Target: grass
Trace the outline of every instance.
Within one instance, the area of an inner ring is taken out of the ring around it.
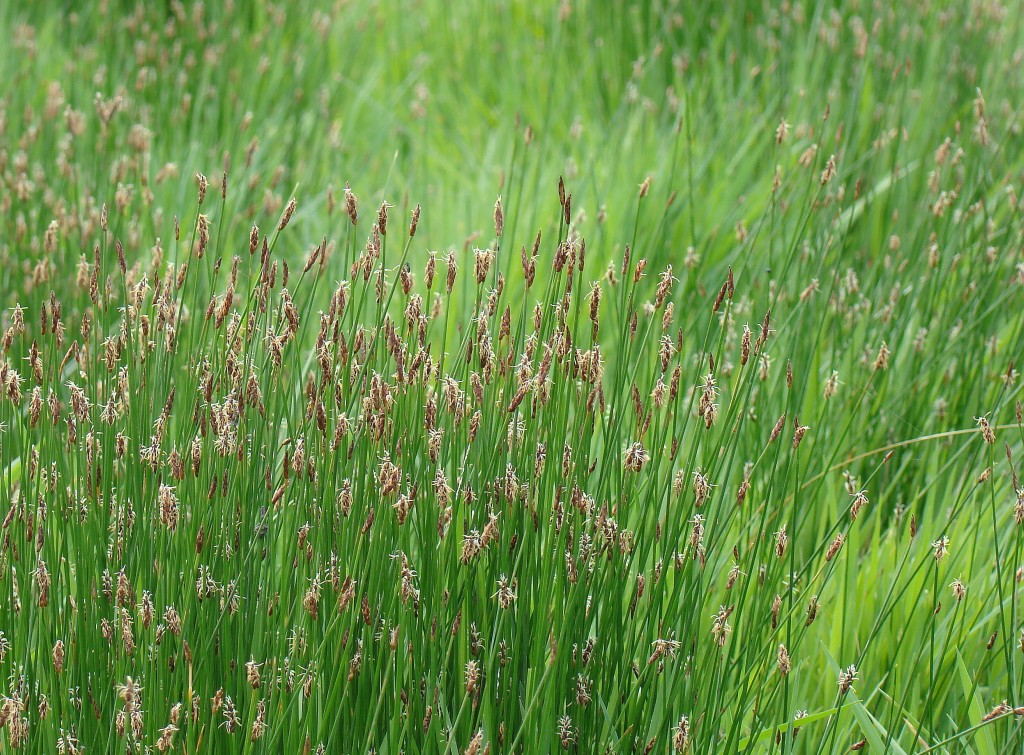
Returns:
[[[0,751],[55,752],[849,752],[1016,753],[1024,724],[1024,624],[1018,599],[1024,558],[1020,360],[1024,338],[1020,60],[1024,34],[1019,14],[997,2],[884,4],[486,3],[292,3],[40,3],[0,6],[0,263],[0,388]]]

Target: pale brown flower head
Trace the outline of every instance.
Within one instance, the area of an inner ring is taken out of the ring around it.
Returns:
[[[986,417],[983,416],[974,418],[979,427],[982,436],[986,444],[993,445],[996,439],[994,430],[989,421]]]
[[[966,594],[966,587],[958,577],[950,584],[950,588],[957,602],[962,601]]]
[[[791,125],[783,119],[780,122],[775,131],[775,140],[777,145],[781,145],[786,139],[789,134]]]
[[[784,676],[788,675],[791,669],[791,662],[789,653],[784,644],[779,644],[777,652],[777,664],[780,675]]]
[[[690,743],[690,725],[688,716],[681,716],[676,726],[673,730],[673,747],[676,753],[681,753],[685,752],[689,749]]]
[[[636,472],[641,471],[650,458],[649,454],[640,442],[635,442],[626,449],[624,456],[624,466],[627,471]]]
[[[840,694],[844,695],[851,689],[853,684],[857,681],[858,671],[855,665],[851,665],[841,671],[838,677],[837,682]]]

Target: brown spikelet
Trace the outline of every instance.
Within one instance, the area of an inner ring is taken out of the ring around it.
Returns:
[[[723,284],[716,298],[712,308],[713,313],[717,313],[721,306],[726,296],[728,289],[728,283],[723,283]]]
[[[494,211],[494,216],[495,236],[500,239],[503,235],[504,223],[504,215],[501,197],[500,194],[495,202]]]
[[[761,329],[756,344],[756,348],[760,349],[767,340],[770,332],[770,310],[766,312],[766,313],[762,322]]]
[[[207,177],[203,174],[198,172],[195,174],[195,178],[198,188],[198,204],[201,206],[204,202],[208,187],[208,182]]]
[[[358,205],[357,199],[346,182],[344,193],[345,197],[345,203],[346,211],[353,226],[357,225],[358,218],[357,203]]]
[[[409,230],[409,237],[412,238],[415,236],[421,213],[421,208],[419,204],[417,204],[412,212]]]
[[[290,221],[297,207],[297,202],[295,198],[292,198],[288,203],[285,209],[278,226],[278,231],[281,231],[285,229]]]
[[[842,533],[838,533],[827,549],[825,557],[826,562],[831,561],[839,551],[845,542],[845,537]]]
[[[807,426],[800,425],[798,417],[794,417],[794,434],[792,443],[792,447],[794,450],[798,448],[805,434],[810,428]]]

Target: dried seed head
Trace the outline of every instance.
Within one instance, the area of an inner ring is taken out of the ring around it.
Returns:
[[[385,456],[379,467],[378,480],[380,487],[380,492],[381,496],[386,496],[396,492],[401,481],[401,470],[391,462],[389,457]]]
[[[780,644],[777,653],[777,664],[780,675],[787,676],[791,669],[791,662],[789,653],[784,644]]]
[[[44,560],[40,558],[37,561],[37,566],[33,573],[38,593],[38,598],[37,603],[39,607],[47,607],[49,603],[49,591],[51,584],[51,578],[46,564]]]
[[[465,684],[466,694],[471,696],[476,692],[480,674],[479,665],[476,661],[471,660],[467,662],[465,669]]]
[[[278,231],[284,230],[290,221],[297,207],[297,200],[293,197],[288,203],[285,209],[278,226]]]
[[[495,236],[500,239],[502,237],[504,225],[504,216],[501,197],[499,194],[494,207],[494,214]]]
[[[347,183],[346,184],[344,192],[345,196],[345,205],[347,213],[353,226],[357,225],[358,216],[357,205],[357,199]]]
[[[844,695],[851,689],[853,684],[857,681],[858,672],[855,665],[851,665],[841,671],[838,677],[837,682],[840,694]]]
[[[805,434],[811,428],[808,426],[803,426],[799,424],[798,418],[794,418],[794,434],[792,443],[792,447],[794,450],[798,448]]]
[[[868,499],[865,490],[861,490],[854,495],[854,499],[851,505],[850,512],[851,521],[855,521],[860,512],[868,503]]]
[[[741,366],[745,366],[749,359],[752,349],[752,333],[748,325],[744,325],[742,338],[741,341]]]
[[[717,614],[713,615],[712,635],[715,642],[718,647],[723,647],[728,637],[732,630],[731,626],[727,620],[733,611],[733,607],[722,606]]]
[[[728,282],[722,284],[722,286],[714,302],[712,310],[713,313],[717,313],[726,297],[728,290]]]
[[[981,434],[985,442],[990,445],[994,444],[996,440],[994,430],[986,417],[982,416],[983,417],[975,417],[975,421],[979,426]]]
[[[464,755],[484,755],[489,749],[490,745],[488,744],[486,749],[481,750],[484,746],[483,739],[483,729],[478,729],[471,739],[464,752]]]
[[[210,239],[209,230],[209,220],[207,215],[201,213],[198,215],[197,222],[198,244],[197,256],[201,258],[204,254]]]
[[[421,213],[421,208],[419,204],[417,204],[412,212],[409,230],[409,237],[412,238],[415,236]],[[433,260],[433,255],[431,255],[431,260]]]
[[[841,383],[838,379],[839,374],[837,370],[833,370],[830,375],[825,384],[824,394],[824,398],[828,400],[835,396],[838,392],[838,388]]]
[[[140,703],[142,688],[133,681],[132,677],[128,676],[124,683],[116,686],[116,691],[119,698],[124,701],[126,710],[131,711],[136,709]]]
[[[156,747],[159,752],[165,752],[173,748],[173,740],[175,734],[180,728],[173,724],[169,724],[159,730],[160,736],[157,741]]]
[[[791,127],[790,124],[783,119],[776,128],[775,135],[776,144],[780,145],[784,142],[788,135]]]
[[[234,703],[230,696],[225,696],[222,711],[225,720],[222,725],[229,734],[234,734],[241,726],[241,721]]]
[[[579,706],[584,708],[588,706],[592,700],[591,694],[592,682],[589,677],[582,674],[578,674],[576,680],[576,701]]]
[[[719,408],[716,402],[718,391],[713,373],[709,370],[704,379],[701,396],[698,407],[698,416],[704,419],[705,425],[708,429],[714,424],[717,418]]]
[[[737,490],[737,497],[736,495],[737,506],[742,506],[750,489],[751,484],[748,479],[741,480],[741,482]]]
[[[785,555],[788,544],[788,536],[786,527],[784,524],[775,534],[775,549],[776,557],[781,559]]]
[[[641,471],[644,465],[649,461],[650,457],[647,451],[640,442],[635,442],[626,449],[624,456],[624,466],[627,471],[637,472]]]
[[[457,272],[457,267],[454,254],[455,253],[449,252],[447,259],[446,291],[449,295],[452,292],[456,278]]]
[[[818,596],[816,594],[810,598],[806,612],[806,617],[805,626],[810,626],[815,621],[819,605]]]
[[[482,546],[480,534],[476,530],[472,530],[464,536],[460,557],[460,561],[464,564],[468,564],[473,558],[481,552]]]
[[[966,588],[962,581],[958,578],[951,582],[950,587],[952,591],[953,595],[957,602],[962,601],[966,593]]]
[[[827,160],[825,168],[822,172],[820,182],[823,185],[827,184],[835,178],[837,171],[836,157],[833,153]]]
[[[842,532],[838,533],[830,544],[826,552],[825,558],[826,562],[831,561],[842,547],[845,541],[845,536]]]
[[[179,502],[174,487],[167,485],[161,485],[159,489],[158,498],[159,518],[161,523],[169,530],[173,531],[177,527],[179,519]]]
[[[690,726],[689,719],[685,716],[681,716],[676,726],[673,730],[673,747],[676,753],[681,753],[685,752],[689,749],[690,743]]]
[[[889,365],[890,351],[887,343],[883,341],[875,360],[873,366],[874,371],[886,370]]]
[[[693,488],[695,496],[695,506],[699,508],[705,503],[713,487],[706,476],[698,469],[693,472]]]
[[[670,292],[673,281],[672,272],[672,266],[670,265],[661,273],[656,291],[655,308],[660,309],[665,302]]]
[[[194,175],[198,186],[198,203],[200,206],[203,204],[208,187],[208,180],[204,174],[198,172]]]
[[[57,640],[52,649],[52,657],[54,668],[57,674],[61,674],[64,668],[65,660],[65,648],[63,640]]]
[[[246,662],[245,667],[247,682],[253,690],[259,689],[261,682],[261,676],[259,668],[259,664],[255,663],[254,659],[250,658],[250,660]]]
[[[474,249],[474,272],[477,284],[484,283],[489,272],[493,260],[494,252],[489,249]]]
[[[558,719],[558,736],[562,750],[568,750],[576,740],[576,736],[571,717],[564,715]]]

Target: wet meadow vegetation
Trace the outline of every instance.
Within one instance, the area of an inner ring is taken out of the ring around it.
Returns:
[[[994,2],[543,2],[138,2],[0,4],[0,716],[0,753],[367,753],[1013,753],[1024,735],[1024,439],[1020,366],[1024,358],[1023,122],[1024,25],[1013,4]]]

